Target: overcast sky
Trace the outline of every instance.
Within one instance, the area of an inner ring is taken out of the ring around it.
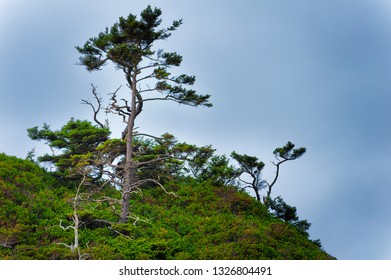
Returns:
[[[313,239],[320,238],[325,250],[339,259],[391,259],[391,186],[391,2],[384,0],[290,0],[198,1],[168,0],[155,1],[125,0],[102,1],[92,0],[0,0],[0,151],[24,158],[29,150],[36,148],[37,153],[44,152],[43,145],[28,139],[26,129],[47,123],[57,130],[72,117],[91,120],[91,109],[80,104],[81,99],[91,99],[90,84],[94,83],[103,97],[125,83],[122,73],[110,65],[100,72],[89,73],[77,64],[78,54],[74,47],[80,45],[117,21],[119,16],[126,16],[130,13],[137,14],[149,4],[159,7],[163,10],[163,26],[169,26],[174,19],[183,18],[184,23],[167,41],[158,45],[168,51],[176,51],[185,57],[181,71],[198,77],[195,88],[199,93],[212,95],[213,108],[193,108],[166,103],[148,104],[136,124],[145,132],[152,134],[172,133],[181,141],[199,145],[213,145],[218,153],[229,155],[232,151],[257,156],[267,164],[264,174],[265,178],[271,180],[273,176],[273,150],[290,140],[298,146],[307,147],[307,153],[300,159],[282,166],[280,178],[275,187],[274,196],[281,195],[288,204],[296,206],[300,217],[312,223],[310,234]],[[113,119],[114,137],[120,137],[121,122]]]

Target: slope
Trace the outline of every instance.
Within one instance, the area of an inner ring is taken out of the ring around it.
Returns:
[[[76,259],[81,257],[89,259],[260,259],[334,259],[306,236],[300,233],[291,225],[273,217],[267,212],[264,206],[246,193],[229,186],[217,187],[206,181],[202,181],[187,177],[180,177],[165,184],[166,189],[174,192],[176,196],[167,194],[160,188],[151,186],[143,189],[141,193],[132,196],[131,210],[135,218],[127,223],[117,223],[115,205],[104,200],[86,201],[80,204],[78,213],[81,223],[79,231],[80,256],[70,250],[74,236],[72,229],[72,200],[75,195],[75,183],[56,180],[51,174],[30,161],[0,154],[0,259]],[[114,188],[106,188],[98,197],[103,197],[108,194],[113,197]]]

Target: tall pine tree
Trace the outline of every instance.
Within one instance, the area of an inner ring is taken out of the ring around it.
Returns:
[[[148,7],[140,13],[139,20],[136,15],[131,14],[126,18],[120,16],[119,21],[96,37],[91,38],[81,47],[75,47],[81,55],[79,64],[85,66],[88,71],[100,70],[110,61],[119,69],[123,71],[129,90],[128,95],[124,98],[117,97],[117,91],[111,95],[111,103],[108,108],[110,112],[121,116],[126,125],[122,137],[126,142],[126,154],[124,164],[117,167],[123,169],[124,178],[121,184],[122,192],[121,215],[120,220],[125,223],[129,214],[129,208],[130,194],[137,185],[137,180],[136,176],[138,164],[134,159],[134,139],[137,135],[135,128],[135,122],[142,110],[144,103],[152,101],[170,101],[191,106],[213,106],[209,101],[210,95],[198,95],[194,90],[185,88],[194,84],[196,77],[183,74],[176,77],[169,72],[169,68],[181,66],[182,56],[174,52],[165,52],[161,50],[154,50],[153,45],[156,41],[165,40],[171,36],[171,32],[176,30],[182,24],[182,20],[176,20],[167,28],[157,29],[161,24],[161,9]]]

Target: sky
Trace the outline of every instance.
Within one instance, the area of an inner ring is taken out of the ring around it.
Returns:
[[[307,147],[307,153],[300,159],[284,164],[271,196],[281,195],[287,203],[297,207],[299,218],[308,220],[312,225],[309,231],[312,239],[320,239],[325,250],[338,259],[367,260],[391,259],[391,187],[391,78],[391,2],[384,0],[298,0],[294,1],[262,0],[231,1],[227,0],[156,0],[152,1],[128,0],[99,1],[95,0],[0,0],[0,152],[24,158],[34,147],[38,155],[45,152],[44,144],[28,139],[26,129],[46,123],[54,129],[60,129],[71,117],[92,120],[92,113],[89,107],[81,104],[81,99],[91,99],[91,82],[97,87],[102,98],[122,85],[126,88],[123,74],[109,64],[103,71],[90,73],[76,64],[79,56],[75,48],[130,13],[139,14],[148,4],[163,9],[162,26],[169,26],[173,20],[182,18],[184,23],[169,39],[155,46],[168,51],[176,51],[184,57],[180,71],[198,77],[194,89],[201,94],[211,94],[212,108],[195,108],[171,103],[147,104],[136,125],[146,133],[158,135],[167,132],[174,134],[178,140],[201,146],[211,144],[219,154],[229,155],[233,151],[256,156],[266,163],[264,178],[270,181],[274,177],[273,150],[291,140],[298,147]],[[123,126],[119,119],[112,119],[113,137],[119,137]]]

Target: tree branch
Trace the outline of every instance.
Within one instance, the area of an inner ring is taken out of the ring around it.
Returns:
[[[127,123],[126,118],[127,117],[129,117],[131,113],[131,109],[128,105],[126,99],[125,101],[125,105],[123,106],[118,105],[117,94],[120,89],[123,86],[121,85],[112,93],[107,94],[112,96],[111,97],[110,100],[112,100],[111,104],[106,108],[106,113],[110,113],[117,114],[123,117],[123,122]],[[120,99],[123,100],[125,99]]]
[[[8,238],[6,238],[6,240],[4,242],[0,243],[1,246],[5,248],[12,248],[12,245],[8,242]]]
[[[135,136],[143,136],[155,139],[156,140],[162,140],[166,139],[163,137],[159,137],[148,134],[135,132],[134,135]]]
[[[148,179],[144,179],[137,182],[137,184],[141,184],[140,185],[150,182],[153,183],[157,185],[168,195],[173,195],[175,197],[179,198],[179,196],[173,192],[168,192],[164,187],[158,180],[152,179],[146,178]]]
[[[137,222],[142,221],[140,222],[144,222],[148,224],[150,224],[152,223],[148,220],[141,219],[141,218],[135,215],[130,213],[127,217],[135,220],[133,224],[135,227],[137,224]]]
[[[95,108],[95,107],[90,101],[82,99],[82,104],[85,104],[91,106],[92,110],[93,110],[94,116],[93,115],[94,120],[101,128],[105,128],[105,124],[104,126],[98,119],[97,116],[101,109],[102,99],[98,97],[98,95],[96,91],[97,87],[92,84],[91,83],[92,89],[92,93],[97,103],[97,108]]]
[[[110,226],[108,228],[116,233],[121,236],[127,239],[134,239],[134,237],[131,237],[124,234],[116,230]]]

